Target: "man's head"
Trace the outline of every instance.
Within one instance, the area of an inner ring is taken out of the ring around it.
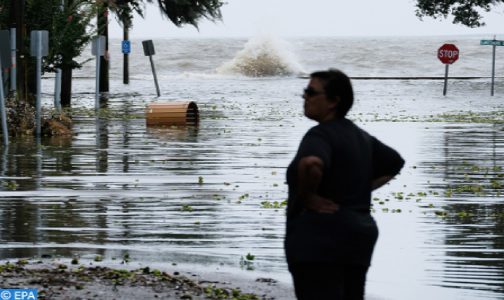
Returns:
[[[315,96],[312,91],[315,91],[315,94],[323,93],[327,99],[327,101],[335,103],[335,105],[330,106],[329,109],[333,109],[336,117],[338,118],[345,117],[352,106],[354,100],[352,84],[349,77],[341,71],[333,69],[326,71],[319,71],[315,72],[310,75],[311,80],[310,84],[315,83],[319,86],[319,90],[310,89],[310,86],[306,89],[304,97],[310,97],[311,95]]]

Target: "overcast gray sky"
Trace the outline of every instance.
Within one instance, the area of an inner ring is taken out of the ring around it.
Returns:
[[[179,29],[162,17],[156,5],[147,5],[145,20],[136,15],[133,29],[130,34],[130,38],[210,37],[250,37],[266,33],[282,37],[305,36],[383,36],[436,35],[473,34],[491,35],[496,34],[504,39],[504,6],[499,6],[490,13],[485,14],[486,27],[473,29],[460,25],[453,25],[450,20],[434,20],[430,18],[426,18],[422,21],[415,16],[415,0],[349,0],[345,1],[329,0],[226,0],[227,4],[222,7],[223,20],[215,23],[206,20],[201,22],[199,31],[190,25]],[[122,38],[122,30],[113,19],[109,28],[109,35],[114,38]]]

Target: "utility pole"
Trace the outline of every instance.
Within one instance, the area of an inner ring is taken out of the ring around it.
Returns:
[[[124,52],[123,57],[123,83],[125,84],[129,84],[129,54]],[[129,31],[130,23],[129,21],[125,19],[122,23],[123,23],[123,41],[129,41]]]
[[[99,92],[109,92],[109,57],[108,48],[109,50],[108,43],[108,12],[109,14],[108,5],[108,1],[106,0],[102,3],[98,9],[97,23],[98,29],[98,35],[102,35],[105,36],[105,55],[100,58],[100,64],[101,66],[100,71],[100,75]]]

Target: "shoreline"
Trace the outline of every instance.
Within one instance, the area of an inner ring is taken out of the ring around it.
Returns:
[[[38,289],[38,299],[238,299],[285,300],[294,298],[292,286],[272,278],[245,276],[239,274],[222,271],[210,272],[212,271],[195,272],[174,266],[173,270],[157,269],[147,266],[139,267],[134,264],[113,264],[87,261],[83,263],[66,259],[35,259],[19,259],[15,261],[3,261],[0,265],[0,289]]]

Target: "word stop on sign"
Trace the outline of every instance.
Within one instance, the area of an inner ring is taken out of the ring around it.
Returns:
[[[440,49],[438,55],[439,58],[445,58],[452,59],[458,57],[459,53],[459,51],[457,50],[450,50]]]

